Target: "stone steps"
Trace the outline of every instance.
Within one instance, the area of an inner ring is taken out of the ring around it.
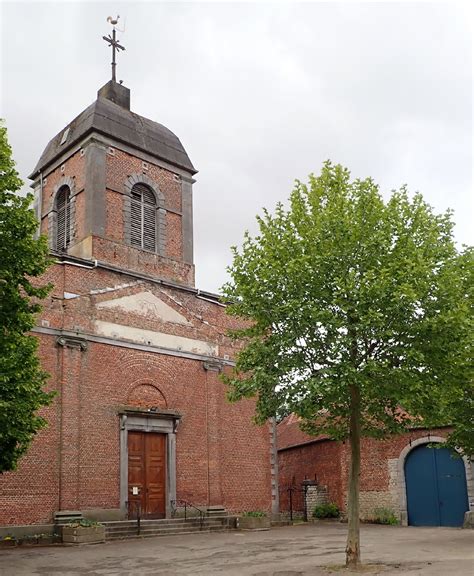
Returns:
[[[203,518],[202,525],[199,517],[192,517],[185,520],[184,518],[155,520],[142,520],[140,524],[140,533],[138,534],[137,524],[136,520],[119,521],[111,522],[104,522],[105,528],[106,540],[137,538],[183,534],[201,532],[210,532],[223,531],[232,529],[234,525],[233,518],[228,516],[220,517],[213,516]]]
[[[159,524],[147,524],[141,523],[140,528],[142,531],[149,530],[167,530],[171,529],[175,530],[197,528],[201,528],[223,527],[223,522],[208,522],[204,521],[202,525],[198,522],[188,522],[176,524],[169,523]],[[129,525],[106,526],[106,532],[110,533],[126,531],[136,531],[137,527],[137,523]]]
[[[186,520],[182,519],[145,520],[141,520],[140,524],[142,528],[155,529],[170,527],[197,526],[201,526],[201,522],[199,518],[190,518]],[[117,529],[123,529],[136,528],[137,524],[136,520],[129,520],[127,521],[117,521],[103,522],[106,528],[106,531],[113,531]],[[223,519],[219,518],[207,518],[205,517],[202,522],[203,525],[221,525],[227,521],[227,517]]]
[[[272,520],[271,523],[271,527],[281,527],[290,526],[292,523],[288,520]]]
[[[136,530],[130,530],[110,532],[106,532],[106,540],[127,539],[177,535],[196,533],[201,533],[220,532],[228,530],[230,529],[221,525],[213,527],[205,526],[203,528],[190,526],[186,527],[178,528],[144,529],[141,529],[139,535]]]

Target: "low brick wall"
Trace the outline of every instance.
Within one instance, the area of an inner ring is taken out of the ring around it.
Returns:
[[[0,526],[0,539],[2,539],[6,536],[12,536],[17,539],[24,537],[32,536],[36,534],[46,534],[52,536],[55,532],[55,528],[56,528],[54,524],[37,524],[35,525],[20,525]]]

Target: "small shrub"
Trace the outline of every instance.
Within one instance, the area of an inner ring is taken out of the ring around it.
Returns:
[[[241,514],[244,517],[255,517],[257,518],[266,517],[267,514],[265,512],[261,511],[247,511]]]
[[[395,515],[392,509],[383,507],[374,509],[373,515],[372,522],[377,524],[392,525],[399,525],[399,520]]]
[[[4,542],[16,541],[16,540],[15,536],[11,535],[12,534],[7,534],[3,539]]]
[[[76,528],[81,527],[87,527],[102,526],[99,522],[85,518],[80,519],[80,520],[67,524],[68,527]]]
[[[336,503],[328,503],[326,504],[321,504],[314,507],[313,513],[313,517],[318,518],[338,518],[340,515],[340,511]]]

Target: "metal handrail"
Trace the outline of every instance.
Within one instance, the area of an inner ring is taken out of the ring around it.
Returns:
[[[128,514],[128,518],[131,518],[131,505],[133,504],[136,512],[137,530],[137,535],[140,535],[141,529],[141,502],[139,501],[127,501]]]
[[[187,509],[192,508],[196,510],[199,514],[200,522],[200,530],[202,530],[204,522],[204,512],[199,508],[190,502],[186,500],[182,499],[178,499],[171,502],[172,508],[174,513],[176,513],[177,507],[180,506],[184,507],[184,518],[187,522]]]

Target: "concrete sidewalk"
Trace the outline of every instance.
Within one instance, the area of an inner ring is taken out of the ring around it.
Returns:
[[[7,576],[179,576],[184,575],[207,576],[219,575],[236,576],[320,576],[347,574],[347,570],[340,570],[335,566],[344,564],[346,525],[331,523],[277,528],[264,532],[236,532],[186,535],[113,542],[100,545],[73,547],[20,548],[0,551],[0,576]],[[370,574],[425,576],[474,576],[474,531],[443,528],[410,528],[364,525],[362,529],[362,560],[369,565],[364,572]]]

